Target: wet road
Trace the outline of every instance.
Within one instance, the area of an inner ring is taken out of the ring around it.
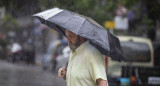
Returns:
[[[27,65],[23,63],[23,64],[18,63],[16,64],[9,63],[4,61],[0,61],[0,86],[66,86],[66,84],[64,80],[57,77],[57,76],[56,74],[53,79],[52,75],[53,77],[53,73],[49,72],[51,71],[44,71],[40,68],[42,67],[37,66]]]

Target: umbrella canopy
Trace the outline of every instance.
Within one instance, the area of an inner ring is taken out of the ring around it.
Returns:
[[[100,25],[97,23],[92,19],[88,17],[75,13],[70,11],[57,8],[53,8],[53,9],[46,10],[46,11],[35,14],[33,16],[37,17],[41,22],[42,23],[48,26],[65,35],[65,29],[67,29],[71,31],[77,35],[81,36],[89,40],[90,44],[91,44],[95,47],[104,55],[106,55],[110,57],[114,60],[123,61],[125,60],[125,58],[122,51],[119,40],[117,37],[110,33]]]

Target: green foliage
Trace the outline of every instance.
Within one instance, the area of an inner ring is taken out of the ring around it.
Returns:
[[[141,24],[146,26],[145,34],[146,33],[147,33],[152,29],[154,29],[154,24],[152,19],[148,18],[148,16],[144,16],[144,19],[142,21],[143,24]]]
[[[160,3],[158,3],[158,0],[152,0],[154,1],[147,0],[143,0],[143,3],[144,1],[147,5],[148,13],[150,16],[151,17],[155,19],[159,20],[160,19],[160,15],[159,17],[160,11]],[[158,19],[158,18],[159,18],[159,19]]]
[[[115,12],[116,8],[117,10],[117,5],[118,3],[122,3],[123,5],[128,7],[130,8],[135,4],[136,4],[138,0],[128,1],[130,0],[117,0],[119,1],[115,0],[40,0],[41,6],[43,11],[44,10],[50,8],[57,7],[69,10],[75,12],[79,13],[83,15],[88,16],[92,18],[96,21],[102,25],[103,25],[106,20],[114,20]],[[133,3],[130,3],[131,2]]]
[[[0,7],[4,6],[8,9],[11,4],[12,2],[13,4],[13,0],[0,0]]]
[[[2,19],[3,25],[2,25],[6,32],[7,31],[13,29],[17,29],[18,28],[18,24],[15,18],[14,18],[10,15],[9,14],[7,15]]]
[[[150,0],[40,0],[41,2],[41,7],[43,7],[42,11],[43,10],[44,10],[55,7],[59,7],[60,8],[69,10],[83,15],[88,16],[92,18],[100,24],[104,26],[104,22],[107,21],[113,21],[115,16],[115,13],[117,9],[118,4],[122,4],[128,11],[133,11],[135,15],[134,24],[135,22],[135,33],[139,34],[144,33],[146,33],[155,26],[153,18],[159,17],[160,10],[159,12],[160,7],[157,3],[157,1],[156,0],[151,2]],[[142,11],[145,7],[148,11],[148,13],[143,13]],[[147,27],[144,29],[146,29],[144,32],[143,26]]]
[[[130,9],[139,2],[142,0],[119,0],[119,4],[120,2],[121,4],[129,9]]]
[[[101,7],[100,9],[99,2],[98,0],[54,0],[54,2],[52,3],[52,7],[57,7],[69,10],[83,15],[88,16],[94,19],[100,23],[102,24],[102,20],[100,19],[104,19],[105,13],[104,8],[102,9]],[[41,0],[41,4],[43,4],[43,6],[49,7],[48,4],[49,3],[51,3],[49,0]]]

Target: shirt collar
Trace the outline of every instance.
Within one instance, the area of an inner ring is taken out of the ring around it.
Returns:
[[[85,41],[87,42],[82,43],[78,48],[73,51],[72,50],[72,54],[77,54],[81,51],[87,46],[89,45],[89,41]]]

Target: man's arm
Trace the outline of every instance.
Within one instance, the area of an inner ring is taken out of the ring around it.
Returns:
[[[107,86],[107,80],[97,79],[96,81],[98,86]]]

